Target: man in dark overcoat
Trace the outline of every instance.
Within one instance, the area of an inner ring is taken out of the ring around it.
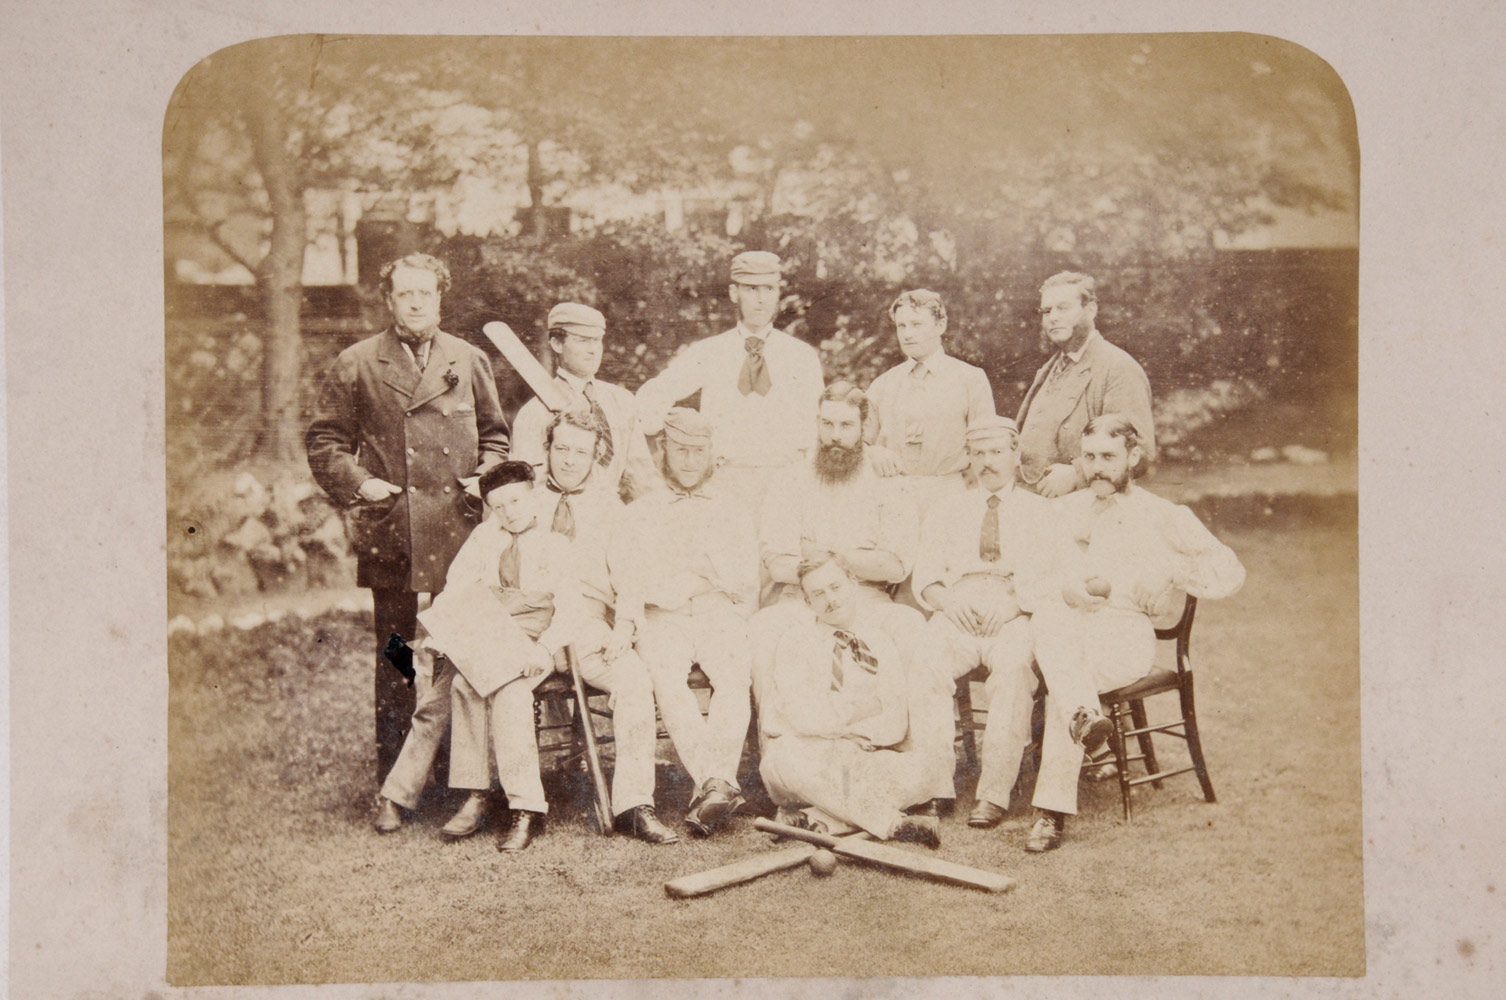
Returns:
[[[462,481],[507,458],[508,433],[489,360],[478,348],[438,329],[441,298],[451,282],[447,266],[435,257],[415,252],[383,267],[380,290],[394,322],[386,330],[344,349],[326,373],[305,441],[313,477],[335,503],[348,511],[349,535],[357,557],[357,584],[373,591],[376,650],[375,703],[378,783],[399,754],[414,708],[412,672],[393,636],[406,643],[413,640],[420,593],[439,593],[451,560],[479,519],[479,506],[468,503]]]

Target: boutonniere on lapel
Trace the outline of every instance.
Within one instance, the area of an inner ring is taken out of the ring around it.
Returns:
[[[444,379],[446,385],[451,389],[456,388],[460,383],[459,377],[451,367],[445,372]]]

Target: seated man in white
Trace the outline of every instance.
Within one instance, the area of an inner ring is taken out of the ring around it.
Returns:
[[[656,816],[654,754],[657,735],[653,689],[647,669],[633,649],[634,627],[632,621],[613,617],[617,599],[610,571],[609,548],[621,535],[619,528],[625,510],[599,458],[607,432],[598,415],[585,407],[557,413],[545,430],[546,479],[536,489],[542,523],[570,540],[576,561],[574,570],[581,594],[582,615],[573,643],[583,681],[610,694],[615,755],[611,794],[617,829],[653,844],[670,844],[680,839]]]
[[[700,837],[712,834],[742,802],[737,772],[751,716],[750,659],[746,619],[756,605],[758,588],[757,537],[745,504],[722,489],[712,470],[713,441],[710,423],[695,410],[676,407],[664,419],[660,453],[666,488],[647,492],[628,506],[623,526],[622,578],[612,569],[618,594],[617,621],[632,623],[638,653],[648,668],[662,719],[680,757],[698,789],[684,820],[689,830]],[[696,695],[686,686],[690,670],[698,664],[713,688],[707,717],[702,717]]]
[[[488,714],[499,776],[515,819],[499,850],[523,850],[540,830],[547,807],[542,786],[533,714],[533,690],[564,657],[564,648],[580,615],[568,540],[538,526],[531,465],[508,461],[486,470],[478,485],[489,514],[470,534],[448,569],[445,589],[418,618],[427,635],[421,647],[437,655],[432,682],[420,694],[410,733],[381,793],[377,830],[387,833],[401,823],[396,807],[413,808],[427,778],[445,725],[451,726],[450,787],[470,789],[469,797],[443,831],[454,838],[472,834],[485,818],[491,781],[487,746]]]
[[[1136,682],[1151,671],[1155,653],[1154,620],[1174,614],[1184,593],[1206,600],[1232,596],[1242,585],[1246,573],[1235,554],[1215,538],[1190,510],[1134,486],[1134,471],[1145,458],[1132,421],[1120,414],[1104,414],[1089,421],[1082,434],[1082,468],[1090,486],[1052,502],[1059,521],[1061,600],[1039,609],[1033,618],[1037,659],[1048,688],[1041,766],[1032,803],[1041,811],[1027,842],[1027,851],[1039,853],[1060,846],[1067,814],[1076,814],[1079,770],[1085,750],[1091,753],[1111,735],[1112,723],[1101,714],[1098,694]]]
[[[803,565],[799,575],[806,602],[813,614],[792,625],[777,641],[771,678],[759,703],[760,726],[764,739],[760,770],[769,793],[779,807],[781,822],[840,834],[859,828],[881,839],[897,839],[939,846],[938,820],[932,815],[907,815],[906,809],[927,802],[928,764],[916,754],[893,750],[906,734],[908,712],[905,673],[899,648],[872,616],[873,605],[857,596],[859,586],[835,558]]]
[[[943,798],[954,797],[954,693],[956,680],[981,665],[988,671],[985,688],[988,713],[975,806],[968,818],[969,826],[991,828],[1003,819],[1030,735],[1030,717],[1036,680],[1032,670],[1033,646],[1029,615],[1052,589],[1053,530],[1048,501],[1017,486],[1018,435],[1014,420],[989,415],[967,429],[966,450],[977,486],[940,500],[925,519],[913,583],[922,604],[934,612],[929,621],[929,689],[912,709],[912,737],[921,749],[945,762],[931,794]]]

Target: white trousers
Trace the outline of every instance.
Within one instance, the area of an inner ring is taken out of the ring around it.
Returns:
[[[618,659],[608,662],[601,651],[610,630],[603,621],[595,618],[583,628],[577,646],[579,667],[584,683],[609,693],[616,761],[612,777],[611,797],[614,812],[620,814],[641,805],[653,805],[655,784],[654,753],[657,734],[653,685],[646,667],[640,657],[631,649]]]
[[[704,604],[694,612],[649,608],[635,646],[647,669],[661,717],[683,763],[698,789],[710,778],[718,778],[738,789],[737,771],[751,717],[751,661],[746,624],[728,601],[725,605]],[[702,717],[696,695],[686,684],[693,665],[699,665],[713,688],[707,716]]]
[[[954,797],[955,681],[982,665],[987,671],[984,692],[988,717],[981,750],[981,766],[976,797],[1007,809],[1025,750],[1030,741],[1030,719],[1036,680],[1031,667],[1034,651],[1030,618],[1022,615],[1006,623],[994,637],[979,637],[965,634],[940,612],[927,623],[931,649],[929,686],[922,701],[912,711],[912,730],[928,754],[944,757],[948,765],[943,782],[939,775],[933,797]]]
[[[875,836],[886,840],[902,817],[905,808],[928,800],[929,765],[915,754],[888,750],[863,751],[853,740],[837,740],[788,735],[768,739],[761,758],[760,771],[766,787],[777,805],[793,808],[812,806],[849,825],[862,829]]]
[[[1109,608],[1086,612],[1058,604],[1033,616],[1037,660],[1047,685],[1041,765],[1032,802],[1038,808],[1069,814],[1077,813],[1077,791],[1084,749],[1070,737],[1070,721],[1079,706],[1099,711],[1098,693],[1127,685],[1145,676],[1153,666],[1155,653],[1154,627],[1150,619],[1139,612]]]
[[[534,718],[533,689],[550,675],[547,671],[534,678],[518,677],[484,698],[457,671],[451,685],[451,710],[452,714],[450,787],[484,791],[491,786],[487,757],[487,733],[490,726],[491,750],[495,757],[499,781],[511,809],[548,812],[541,777],[537,737]]]

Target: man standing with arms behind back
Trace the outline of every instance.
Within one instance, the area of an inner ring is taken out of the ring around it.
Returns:
[[[780,303],[780,260],[774,253],[748,250],[732,259],[729,293],[740,319],[734,329],[693,343],[671,360],[663,372],[643,384],[637,395],[643,434],[651,437],[659,432],[665,416],[676,403],[700,392],[699,410],[713,428],[719,487],[741,500],[756,514],[767,486],[779,468],[811,453],[814,443],[814,415],[824,382],[819,356],[813,347],[773,327]]]
[[[1038,371],[1016,417],[1020,430],[1020,477],[1027,487],[1048,498],[1059,497],[1088,485],[1079,458],[1082,432],[1088,421],[1105,413],[1122,413],[1133,423],[1147,462],[1155,460],[1150,384],[1140,364],[1124,350],[1106,341],[1096,329],[1096,286],[1093,277],[1073,272],[1061,272],[1048,278],[1040,288],[1043,339],[1055,347],[1055,353]]]
[[[441,298],[451,282],[447,265],[432,256],[415,252],[383,267],[380,290],[394,321],[389,328],[342,351],[327,372],[305,438],[312,476],[338,506],[351,509],[349,527],[357,561],[357,585],[372,589],[376,642],[375,705],[378,783],[385,777],[401,748],[415,705],[411,682],[383,652],[395,635],[393,648],[414,638],[419,594],[441,591],[449,564],[480,518],[467,503],[461,481],[505,460],[509,439],[490,364],[483,352],[438,328]]]

